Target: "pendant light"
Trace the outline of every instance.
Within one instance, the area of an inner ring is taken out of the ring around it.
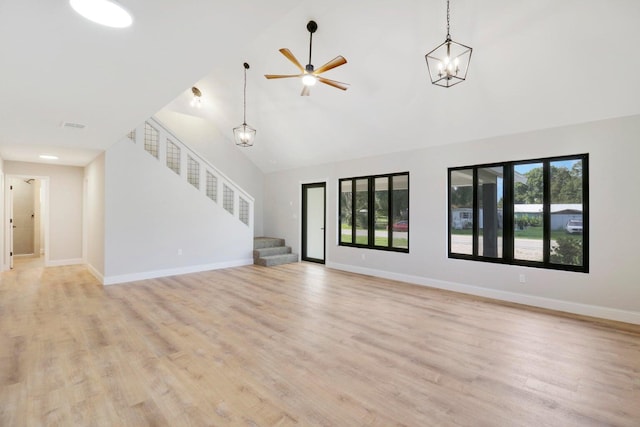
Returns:
[[[246,72],[249,68],[249,64],[245,62],[244,65],[244,82],[243,115],[243,124],[233,129],[234,137],[236,145],[243,147],[249,147],[254,144],[254,140],[257,130],[246,124]]]
[[[431,80],[434,85],[445,87],[450,87],[464,81],[466,77],[473,48],[459,43],[452,40],[450,34],[450,11],[449,0],[447,0],[447,32],[446,41],[425,55],[426,60]]]

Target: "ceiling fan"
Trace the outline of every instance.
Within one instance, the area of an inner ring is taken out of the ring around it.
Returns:
[[[342,56],[338,56],[317,69],[311,64],[312,40],[313,33],[315,33],[318,27],[316,21],[308,21],[307,28],[310,34],[309,53],[309,62],[304,68],[289,49],[283,48],[278,50],[300,70],[301,74],[281,75],[268,74],[264,76],[269,79],[300,77],[304,86],[300,96],[309,96],[310,92],[310,87],[314,85],[317,81],[342,90],[348,90],[348,84],[325,78],[320,76],[320,74],[347,63],[346,59]]]

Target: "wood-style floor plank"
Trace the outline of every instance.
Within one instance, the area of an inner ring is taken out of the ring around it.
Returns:
[[[0,274],[0,426],[190,426],[603,426],[640,426],[640,326],[563,314],[333,270],[314,264],[300,263],[268,268],[250,266],[101,287],[82,266],[47,268],[21,268]]]

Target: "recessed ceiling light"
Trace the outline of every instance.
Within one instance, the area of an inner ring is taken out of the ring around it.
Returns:
[[[70,0],[69,3],[74,10],[85,18],[102,25],[117,28],[122,28],[129,27],[133,21],[132,15],[126,9],[116,2],[112,0]]]
[[[58,157],[54,155],[43,154],[39,156],[41,159],[52,160],[57,160],[58,158]]]

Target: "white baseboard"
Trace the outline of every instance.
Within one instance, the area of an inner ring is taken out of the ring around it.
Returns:
[[[81,258],[77,258],[75,259],[51,260],[46,261],[45,266],[48,267],[62,266],[73,265],[83,264],[84,260]]]
[[[104,284],[104,276],[92,265],[87,263],[85,264],[90,273],[102,284]]]
[[[252,258],[248,259],[244,259],[210,264],[198,265],[177,268],[135,273],[120,275],[102,277],[101,281],[103,285],[112,285],[116,284],[163,277],[186,274],[219,269],[249,265],[253,264],[254,260]]]
[[[452,291],[516,303],[553,310],[635,324],[640,324],[640,312],[623,310],[607,307],[584,304],[530,295],[492,289],[439,280],[418,276],[408,275],[373,269],[349,265],[327,262],[327,267],[350,272],[367,275],[424,286]]]

